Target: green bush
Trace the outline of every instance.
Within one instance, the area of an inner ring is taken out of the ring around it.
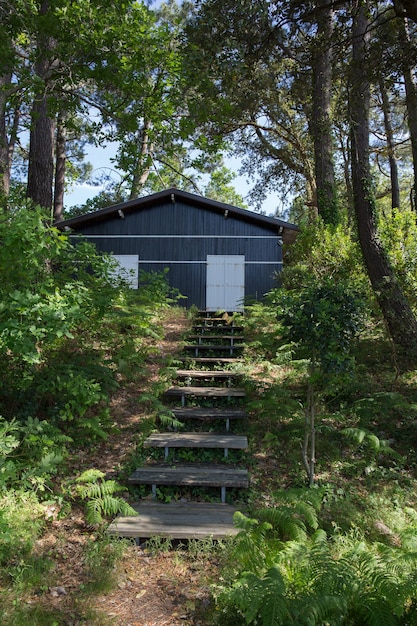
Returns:
[[[25,557],[31,552],[34,542],[41,531],[44,523],[44,510],[34,493],[15,490],[11,490],[0,495],[0,564],[3,566],[12,562],[18,562]]]

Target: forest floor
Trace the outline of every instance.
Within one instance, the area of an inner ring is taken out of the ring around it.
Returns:
[[[40,553],[53,556],[55,562],[54,571],[55,586],[40,597],[27,598],[26,602],[47,604],[49,610],[55,610],[66,626],[77,626],[84,624],[123,626],[202,626],[207,623],[203,618],[211,603],[209,585],[218,575],[219,562],[214,552],[192,555],[186,550],[163,548],[152,550],[134,545],[128,547],[122,559],[117,561],[110,588],[98,593],[91,593],[85,560],[86,546],[95,540],[94,531],[86,526],[83,512],[73,507],[70,515],[60,519],[51,510],[51,520],[46,531],[37,543],[37,549]],[[177,308],[174,316],[168,316],[165,325],[165,339],[158,343],[160,354],[148,366],[149,371],[147,379],[124,386],[113,398],[111,410],[115,428],[106,440],[91,451],[76,451],[71,461],[73,474],[78,475],[86,469],[95,468],[104,472],[108,478],[116,478],[135,447],[136,438],[141,422],[148,417],[145,407],[138,402],[138,396],[149,388],[150,384],[157,380],[159,369],[166,357],[178,351],[179,343],[189,323],[185,313],[182,317]]]

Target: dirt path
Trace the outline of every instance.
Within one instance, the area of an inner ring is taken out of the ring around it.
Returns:
[[[66,626],[77,626],[83,624],[126,626],[203,626],[207,623],[204,618],[210,607],[210,582],[216,578],[218,562],[213,554],[193,554],[184,550],[150,551],[134,545],[130,546],[114,573],[116,585],[107,593],[84,595],[88,584],[85,563],[85,549],[94,539],[94,532],[86,527],[83,513],[73,509],[70,515],[61,520],[52,518],[48,526],[48,530],[38,542],[37,549],[44,554],[54,555],[56,585],[46,597],[28,599],[28,602],[41,602],[57,610]],[[176,310],[174,315],[167,315],[165,339],[158,343],[159,354],[149,365],[149,376],[139,385],[135,383],[121,389],[112,400],[111,413],[117,429],[93,451],[74,454],[72,467],[75,475],[88,468],[98,468],[111,477],[116,477],[135,446],[135,436],[142,420],[147,417],[146,409],[137,402],[138,397],[152,381],[157,380],[159,369],[166,357],[178,351],[178,344],[189,324],[187,317]],[[86,601],[92,613],[90,619],[86,613]]]

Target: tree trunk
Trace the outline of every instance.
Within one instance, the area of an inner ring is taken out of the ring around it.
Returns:
[[[312,120],[311,127],[314,146],[315,172],[318,214],[322,217],[325,223],[337,224],[339,220],[333,158],[333,141],[331,115],[332,55],[333,12],[331,4],[326,0],[318,0],[316,4],[317,22],[317,35],[313,42],[312,64],[313,68],[313,89]]]
[[[8,73],[0,77],[0,196],[6,196],[9,194],[10,184],[10,160],[9,145],[7,133],[6,116],[7,93],[6,89],[6,85],[10,85],[11,79],[11,74]]]
[[[140,152],[138,157],[131,187],[130,200],[135,199],[139,194],[141,189],[145,184],[148,178],[151,169],[150,165],[153,148],[153,144],[150,139],[149,135],[149,131],[151,127],[151,123],[150,120],[145,120],[142,132],[141,133],[141,139]]]
[[[50,53],[53,47],[53,40],[45,33],[39,33],[37,43],[37,60],[35,64],[35,72],[41,87],[35,92],[31,115],[31,122],[28,175],[27,196],[37,204],[52,211],[53,197],[52,193],[54,170],[54,161],[53,157],[54,147],[54,133],[55,123],[48,110],[47,83],[48,74],[51,68]],[[49,0],[43,0],[39,11],[40,15],[47,15],[49,8]]]
[[[369,159],[369,130],[370,80],[363,68],[367,68],[368,22],[367,15],[368,3],[356,0],[352,3],[354,10],[352,71],[350,93],[352,168],[352,174],[355,208],[359,239],[368,275],[385,319],[392,339],[401,354],[410,356],[417,355],[417,322],[406,298],[398,282],[377,234],[375,208]]]
[[[382,101],[382,106],[384,121],[388,153],[390,169],[391,189],[391,205],[392,209],[400,207],[400,191],[397,161],[395,155],[395,143],[391,120],[391,113],[389,100],[387,92],[382,80],[380,82],[380,90]]]
[[[402,71],[404,78],[406,98],[407,118],[411,144],[414,176],[413,191],[413,202],[414,208],[417,204],[417,87],[414,75],[415,68],[410,61],[414,56],[411,52],[411,46],[410,39],[405,19],[399,19],[400,38],[404,43],[404,47],[408,50],[408,54],[403,55],[403,64]]]
[[[33,104],[30,138],[29,160],[27,194],[28,198],[32,199],[34,203],[48,209],[52,209],[52,188],[54,171],[53,148],[54,122],[49,115],[46,95],[43,95],[40,100],[35,100]]]
[[[64,206],[65,175],[66,169],[66,139],[65,116],[66,115],[61,112],[58,117],[56,137],[55,181],[54,196],[54,221],[58,222],[63,220]]]

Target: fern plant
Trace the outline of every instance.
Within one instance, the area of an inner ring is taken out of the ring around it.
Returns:
[[[237,516],[235,520],[242,529],[232,555],[234,583],[217,588],[217,597],[220,605],[234,607],[242,617],[241,623],[265,626],[327,626],[401,626],[414,624],[412,607],[417,605],[417,527],[409,527],[400,536],[396,545],[370,544],[357,532],[329,536],[319,527],[311,534],[312,526],[317,525],[314,515],[304,528],[299,523],[300,511],[293,510],[293,522],[287,505],[259,515],[264,521]],[[289,540],[278,540],[283,528]]]
[[[85,506],[87,523],[91,526],[100,526],[104,521],[104,517],[112,517],[120,514],[136,516],[137,512],[120,496],[114,495],[118,492],[125,491],[124,487],[113,480],[104,480],[105,474],[99,470],[95,469],[89,469],[82,473],[76,480],[76,493],[82,500],[86,502]]]

